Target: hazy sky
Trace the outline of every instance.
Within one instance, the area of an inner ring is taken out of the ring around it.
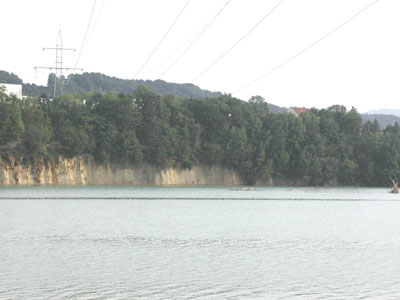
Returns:
[[[335,104],[343,104],[348,107],[355,106],[360,112],[380,108],[400,108],[400,0],[284,0],[266,19],[210,69],[195,80],[198,75],[229,49],[282,0],[231,0],[226,6],[227,0],[191,0],[163,42],[137,77],[141,79],[159,79],[180,83],[193,83],[205,89],[224,92],[245,100],[254,95],[262,95],[268,102],[282,106],[299,106],[323,108]],[[0,69],[16,73],[26,82],[46,84],[48,71],[41,70],[35,71],[33,66],[53,66],[55,62],[55,52],[43,51],[42,47],[55,47],[58,30],[61,29],[64,47],[77,48],[77,52],[64,52],[64,66],[75,67],[95,0],[0,0],[2,15],[0,19],[1,36],[0,59]],[[96,72],[127,79],[133,79],[187,2],[186,0],[97,0],[87,38],[78,65],[86,72]],[[250,82],[280,65],[339,26],[369,4],[376,2],[370,8],[299,56],[247,88],[237,91]],[[211,25],[176,64],[164,74],[166,70],[186,48],[192,39],[225,5],[224,9]]]

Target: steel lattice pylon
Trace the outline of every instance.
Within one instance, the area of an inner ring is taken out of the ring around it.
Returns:
[[[56,47],[44,47],[43,50],[54,50],[56,54],[56,61],[54,66],[52,67],[35,67],[35,69],[42,69],[55,70],[54,86],[53,95],[53,99],[56,97],[57,93],[57,78],[60,78],[60,94],[63,94],[63,82],[62,78],[64,70],[68,71],[75,70],[83,71],[84,70],[80,68],[64,67],[63,64],[63,51],[76,51],[76,49],[70,48],[64,48],[63,46],[62,39],[61,30],[58,31],[58,36],[57,40]]]

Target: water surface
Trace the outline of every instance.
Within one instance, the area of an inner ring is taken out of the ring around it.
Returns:
[[[388,189],[258,188],[200,187],[1,187],[0,192],[0,299],[400,299],[400,196],[387,193]]]

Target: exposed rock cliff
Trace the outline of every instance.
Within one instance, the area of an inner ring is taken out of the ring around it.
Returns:
[[[6,161],[0,159],[0,184],[3,185],[242,185],[243,181],[235,170],[214,166],[196,166],[189,169],[170,168],[166,169],[162,169],[146,164],[123,166],[109,164],[105,165],[96,164],[93,158],[88,156],[80,156],[71,159],[59,157],[56,161],[50,161],[46,162],[42,159],[37,160],[34,164],[30,163],[24,163],[20,160],[11,157]]]

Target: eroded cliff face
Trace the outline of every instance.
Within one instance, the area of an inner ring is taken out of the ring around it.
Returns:
[[[96,164],[93,158],[89,156],[79,156],[71,159],[60,157],[56,161],[46,162],[42,159],[37,160],[34,164],[30,163],[23,163],[20,159],[16,159],[12,157],[7,160],[0,160],[0,184],[3,185],[242,185],[243,182],[238,173],[231,169],[224,168],[217,166],[196,166],[189,169],[170,168],[166,169],[162,169],[146,164],[123,166],[109,164],[105,165]]]

